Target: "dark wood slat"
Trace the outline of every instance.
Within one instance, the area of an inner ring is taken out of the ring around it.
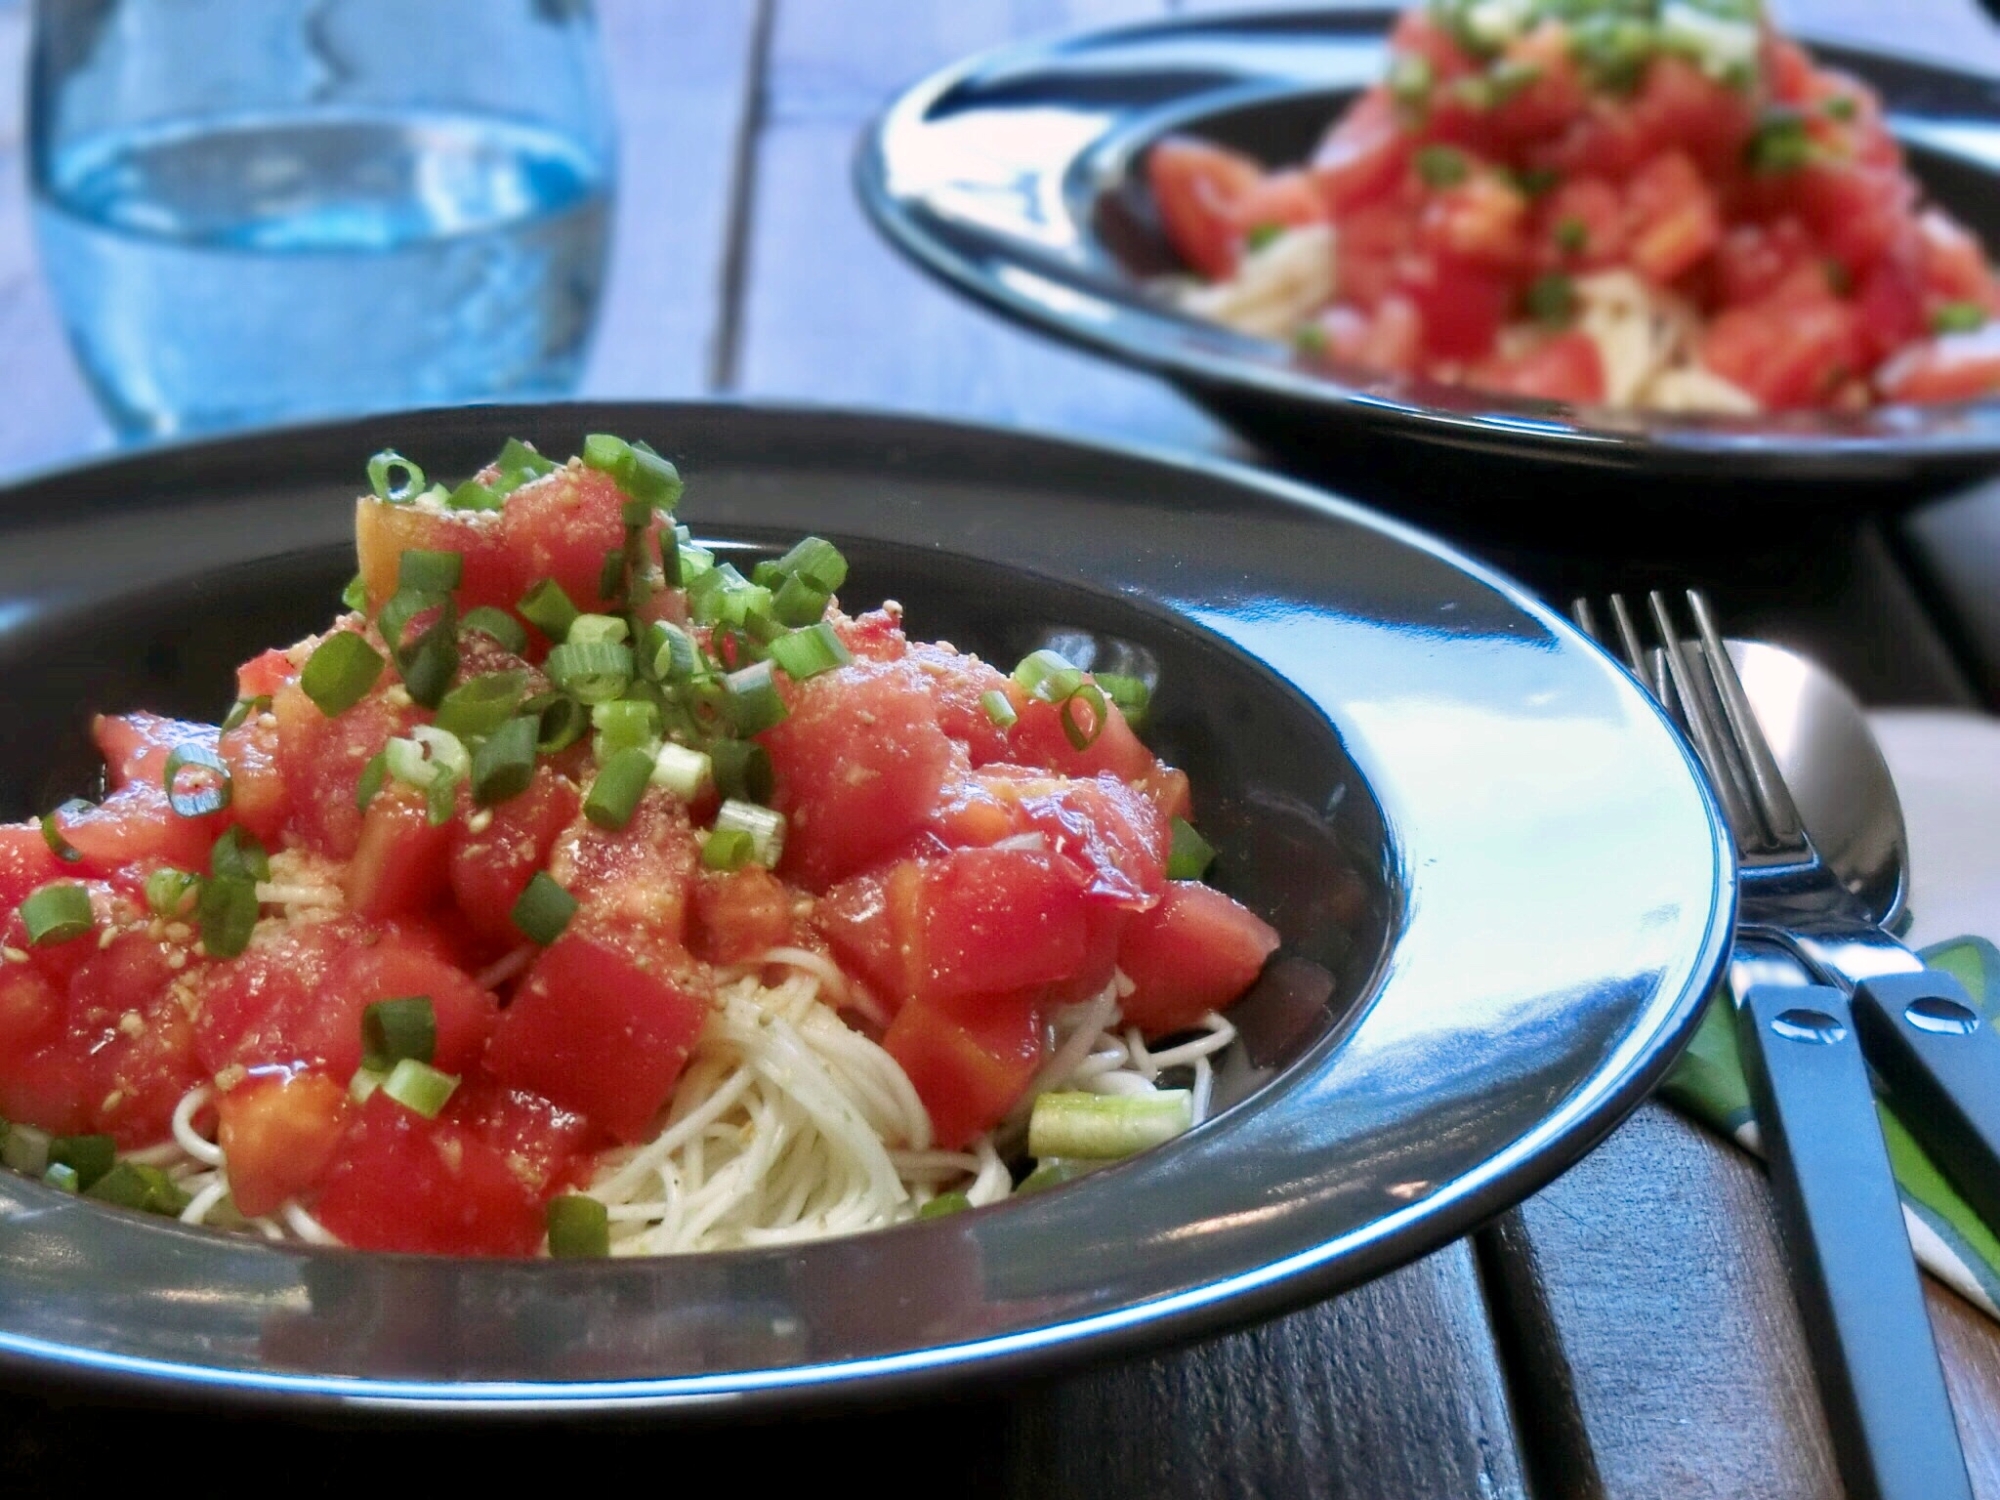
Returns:
[[[857,132],[899,88],[966,53],[1034,33],[1157,15],[1155,0],[969,0],[942,6],[919,0],[871,0],[865,26],[842,0],[779,0],[767,93],[767,125],[759,145],[739,369],[745,393],[909,409],[1184,446],[1214,446],[1223,440],[1213,424],[1164,386],[1004,326],[936,286],[891,251],[864,221],[848,183]]]
[[[1985,704],[2000,708],[2000,598],[1992,584],[2000,566],[2000,483],[1978,486],[1915,511],[1902,525],[1901,540],[1918,576],[1952,623],[1960,660],[1972,674]]]
[[[1212,1500],[1253,1494],[1312,1500],[1453,1500],[1528,1494],[1469,1244],[1464,1242],[1321,1306],[1183,1353],[1125,1364],[1021,1398],[1012,1419],[1010,1493],[1025,1500],[1084,1500],[1140,1494],[1157,1500]]]
[[[600,0],[598,11],[620,130],[619,198],[603,312],[583,388],[590,396],[690,396],[708,392],[725,321],[722,293],[728,256],[739,136],[751,122],[753,45],[760,0]]]

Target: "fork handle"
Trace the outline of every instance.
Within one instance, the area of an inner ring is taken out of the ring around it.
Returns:
[[[1852,1500],[1971,1500],[1967,1474],[1849,1002],[1840,990],[1819,986],[1754,985],[1737,1006],[1738,1034],[1775,1192],[1777,1215],[1842,1477]]]
[[[1901,1119],[1984,1223],[2000,1226],[2000,1039],[1956,979],[1939,971],[1873,977],[1857,984],[1852,1007],[1862,1043]]]

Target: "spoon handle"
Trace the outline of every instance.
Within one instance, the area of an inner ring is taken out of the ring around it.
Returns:
[[[1825,986],[1758,984],[1745,991],[1737,1009],[1737,1030],[1774,1188],[1778,1221],[1843,1480],[1854,1500],[1970,1500],[1970,1486],[1848,998],[1841,990]]]
[[[1935,970],[1862,979],[1854,989],[1853,1011],[1864,1049],[1900,1118],[1970,1206],[1987,1224],[2000,1225],[2000,1037],[1954,977]]]

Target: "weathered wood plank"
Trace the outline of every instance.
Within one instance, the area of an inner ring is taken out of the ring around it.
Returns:
[[[725,321],[724,283],[731,238],[739,138],[754,122],[753,49],[765,0],[600,0],[598,11],[620,131],[619,195],[602,316],[583,386],[585,395],[612,397],[680,397],[707,393],[720,360]]]
[[[1203,447],[1223,441],[1214,425],[1165,387],[1015,330],[937,287],[890,250],[865,222],[848,184],[857,133],[898,89],[959,56],[1013,37],[1156,14],[1154,0],[994,0],[938,5],[910,0],[871,4],[865,26],[841,0],[780,0],[767,91],[767,127],[760,141],[740,353],[740,389],[751,394],[914,409],[1099,435]]]
[[[1161,1500],[1222,1500],[1226,1497],[1283,1496],[1290,1500],[1502,1500],[1528,1493],[1469,1243],[1464,1242],[1323,1305],[1185,1352],[1121,1365],[1022,1397],[1011,1418],[1009,1489],[1023,1500],[1089,1500],[1129,1495]]]

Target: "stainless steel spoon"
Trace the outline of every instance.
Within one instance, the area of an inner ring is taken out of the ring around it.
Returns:
[[[1806,657],[1768,643],[1731,639],[1726,644],[1752,707],[1817,851],[1881,926],[1895,931],[1902,921],[1908,894],[1908,842],[1902,810],[1889,769],[1858,701],[1836,677]]]

